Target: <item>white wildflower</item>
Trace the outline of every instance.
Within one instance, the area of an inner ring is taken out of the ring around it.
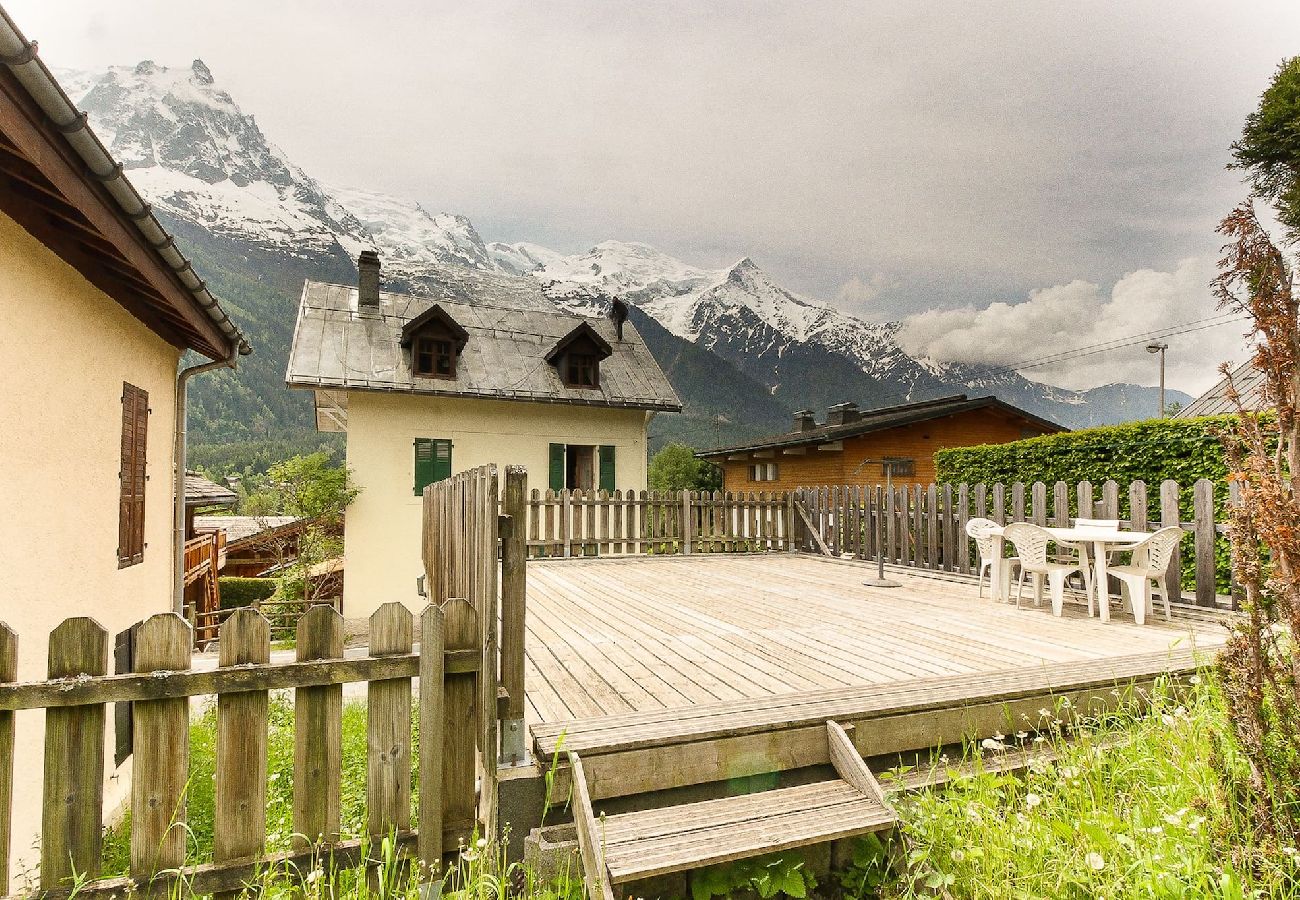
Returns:
[[[1040,805],[1042,801],[1038,794],[1028,793],[1025,797],[1025,803],[1026,807],[1031,809]]]
[[[1105,861],[1103,856],[1099,852],[1093,851],[1087,854],[1086,859],[1087,866],[1095,871],[1101,871],[1105,866]]]

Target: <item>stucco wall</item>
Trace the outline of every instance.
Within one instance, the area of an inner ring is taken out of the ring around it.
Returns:
[[[170,605],[172,444],[175,373],[180,354],[8,218],[0,214],[0,399],[0,493],[6,509],[0,523],[0,616],[19,636],[19,677],[25,680],[45,677],[48,631],[66,617],[90,615],[113,634]],[[126,381],[148,390],[151,410],[148,428],[144,561],[120,570],[117,563],[122,382]],[[32,860],[32,842],[39,832],[43,713],[29,712],[18,714],[13,848],[19,863]],[[111,746],[106,753],[106,765],[112,766]]]
[[[620,489],[646,489],[646,415],[643,411],[535,403],[423,397],[353,391],[348,396],[347,462],[362,492],[346,513],[344,614],[348,619],[366,617],[385,601],[400,600],[416,611],[421,606],[414,581],[421,572],[421,499],[413,494],[415,438],[451,439],[453,473],[494,462],[503,473],[505,465],[524,465],[528,468],[529,488],[547,488],[549,443],[608,445],[616,446],[616,483]]]

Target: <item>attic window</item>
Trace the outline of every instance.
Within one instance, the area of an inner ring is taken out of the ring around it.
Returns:
[[[469,334],[445,311],[436,304],[407,323],[402,329],[401,346],[410,350],[410,366],[415,377],[456,379],[458,360],[468,340]]]
[[[414,344],[413,362],[414,372],[417,376],[454,379],[456,375],[457,352],[454,342],[444,337],[422,336],[415,339]]]
[[[585,389],[598,389],[600,385],[599,369],[601,361],[612,355],[612,346],[587,322],[583,322],[559,340],[545,358],[547,362],[554,366],[561,382],[566,388]]]
[[[599,358],[592,353],[570,352],[566,358],[564,381],[567,387],[584,388],[594,388],[599,387]]]

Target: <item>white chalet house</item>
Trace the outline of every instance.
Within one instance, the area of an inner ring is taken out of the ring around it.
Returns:
[[[442,297],[421,297],[379,291],[379,257],[368,250],[360,256],[358,286],[305,282],[287,372],[289,386],[314,390],[318,430],[347,432],[347,461],[361,494],[346,513],[344,614],[355,619],[396,598],[417,608],[416,577],[421,571],[421,497],[424,486],[456,472],[490,463],[527,466],[530,489],[645,489],[647,480],[647,424],[653,413],[681,411],[679,398],[619,304],[617,319],[590,319],[559,312],[545,300],[535,279],[469,270],[448,273]]]

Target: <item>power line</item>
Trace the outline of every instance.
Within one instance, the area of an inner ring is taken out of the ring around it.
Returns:
[[[963,373],[963,377],[971,379],[991,374],[1029,369],[1135,345],[1159,338],[1195,332],[1247,319],[1245,315],[1234,313],[1226,313],[1203,319],[1191,321],[1141,334],[1112,339],[1094,344],[1042,356],[1029,358],[1016,363],[988,366]]]

